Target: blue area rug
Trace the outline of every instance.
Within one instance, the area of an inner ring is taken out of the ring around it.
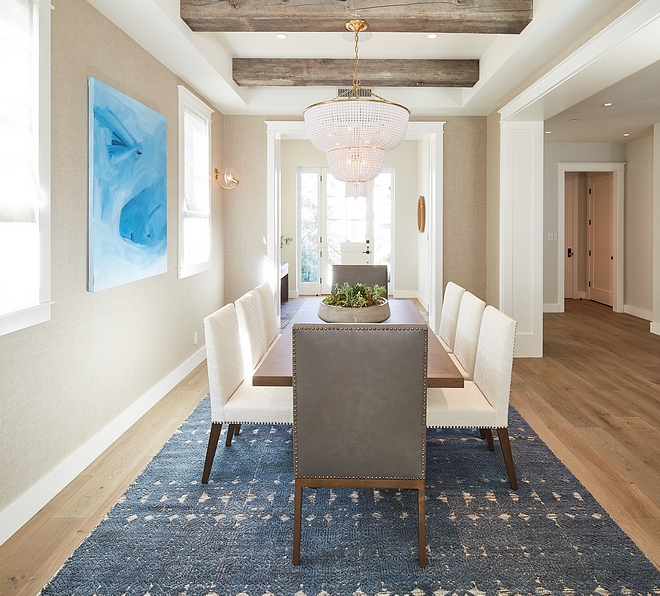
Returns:
[[[400,596],[498,595],[660,594],[660,574],[512,407],[510,430],[520,489],[510,490],[499,444],[492,454],[473,431],[428,431],[427,514],[428,568],[417,567],[417,517],[414,491],[311,489],[304,492],[301,566],[291,564],[293,525],[292,427],[245,427],[228,449],[221,438],[208,486],[200,481],[210,425],[210,405],[207,397],[162,449],[105,518],[42,591],[41,595],[236,596]]]

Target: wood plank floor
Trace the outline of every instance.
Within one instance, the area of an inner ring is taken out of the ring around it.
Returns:
[[[545,314],[545,357],[541,359],[515,359],[511,401],[539,435],[637,544],[650,560],[660,569],[660,337],[650,334],[648,322],[628,315],[615,314],[607,307],[587,301],[566,301],[566,314]],[[0,548],[0,595],[34,596],[99,522],[148,462],[208,391],[205,365],[201,365]]]

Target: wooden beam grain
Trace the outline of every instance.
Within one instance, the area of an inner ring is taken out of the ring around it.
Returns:
[[[350,87],[352,84],[354,60],[314,59],[245,59],[234,58],[232,65],[234,81],[240,86],[317,86]],[[359,60],[359,76],[363,87],[473,87],[479,79],[479,60]]]
[[[345,22],[357,18],[368,20],[370,31],[377,32],[471,33],[510,34],[520,33],[532,19],[533,0],[389,0],[385,3],[362,0],[273,0],[266,2],[262,0],[180,0],[180,16],[193,31],[257,32],[345,32]]]

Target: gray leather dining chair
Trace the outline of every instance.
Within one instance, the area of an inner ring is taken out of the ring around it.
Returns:
[[[338,283],[340,287],[346,282],[354,286],[357,282],[370,286],[377,284],[388,290],[388,273],[386,265],[332,265],[332,290]]]
[[[303,489],[324,487],[339,488],[388,488],[417,490],[418,518],[418,559],[420,567],[426,567],[425,508],[426,429],[426,377],[428,344],[427,325],[332,325],[294,324],[292,331],[294,418],[294,465],[295,471],[293,564],[299,564]]]

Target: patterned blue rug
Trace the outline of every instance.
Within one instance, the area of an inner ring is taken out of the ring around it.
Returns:
[[[293,513],[292,427],[245,427],[229,449],[221,439],[208,486],[200,481],[210,425],[210,407],[208,397],[177,431],[101,523],[40,593],[44,595],[151,596],[395,596],[498,595],[660,594],[660,574],[512,408],[510,430],[520,489],[510,490],[499,444],[493,454],[473,432],[431,430],[428,435],[427,513],[428,568],[417,567],[417,517],[414,491],[310,489],[304,493],[301,566],[291,564]]]

